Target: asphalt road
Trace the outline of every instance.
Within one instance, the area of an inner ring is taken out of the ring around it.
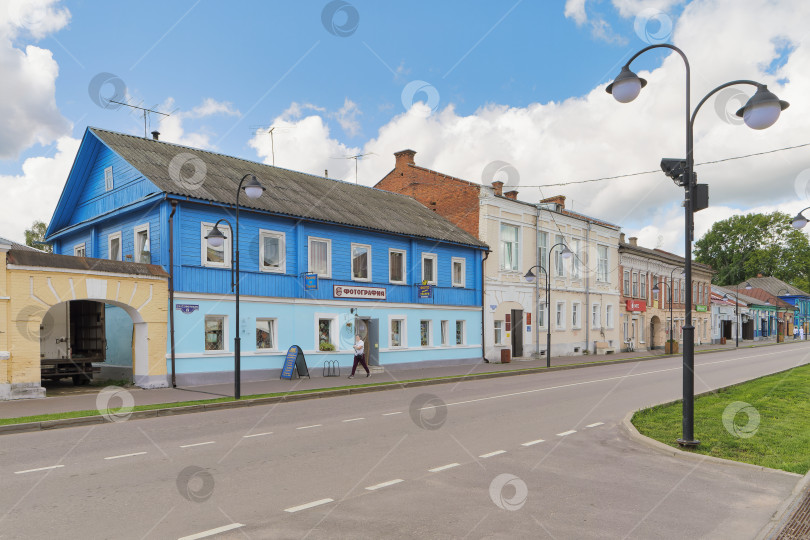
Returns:
[[[530,538],[752,538],[795,486],[797,475],[664,456],[630,441],[617,426],[628,411],[681,397],[680,358],[667,358],[642,362],[332,398],[0,437],[0,538]],[[697,393],[809,362],[810,345],[793,345],[702,355],[695,359]]]

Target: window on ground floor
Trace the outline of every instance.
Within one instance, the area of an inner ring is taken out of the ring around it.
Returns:
[[[494,345],[501,345],[503,342],[503,333],[504,321],[500,320],[496,320],[494,323]]]
[[[449,345],[449,321],[443,319],[440,324],[441,324],[441,345],[445,346]]]
[[[459,319],[456,323],[456,345],[464,345],[466,337],[465,334],[465,321]]]
[[[263,318],[256,320],[256,350],[276,350],[276,318]]]
[[[403,333],[404,321],[401,319],[391,319],[391,330],[390,347],[403,347]]]
[[[422,347],[426,347],[430,345],[431,341],[431,320],[420,320],[420,344]]]
[[[225,351],[225,339],[224,335],[225,323],[225,317],[218,315],[207,315],[205,318],[205,351]]]

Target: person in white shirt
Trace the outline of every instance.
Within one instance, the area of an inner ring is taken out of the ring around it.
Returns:
[[[370,371],[366,362],[364,352],[364,343],[358,333],[355,337],[354,352],[355,350],[353,365],[351,373],[348,378],[353,379],[359,362],[367,372],[367,377],[370,377]]]

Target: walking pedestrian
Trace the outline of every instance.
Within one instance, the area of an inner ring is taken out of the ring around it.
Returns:
[[[798,338],[799,330],[797,325],[794,325],[793,330],[793,339],[795,340]]]
[[[800,340],[804,340],[805,339],[805,335],[803,326],[799,328],[799,338]]]
[[[355,349],[353,365],[351,373],[348,378],[350,379],[354,378],[354,377],[358,364],[362,364],[367,373],[367,377],[370,377],[370,371],[365,359],[364,350],[364,343],[358,333],[355,337],[354,351]]]

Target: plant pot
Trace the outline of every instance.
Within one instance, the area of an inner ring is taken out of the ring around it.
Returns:
[[[720,344],[722,345],[726,344],[726,339],[725,337],[721,337],[720,340]]]
[[[678,353],[679,347],[679,346],[678,342],[673,340],[674,341],[669,341],[665,342],[665,354],[674,354]]]

